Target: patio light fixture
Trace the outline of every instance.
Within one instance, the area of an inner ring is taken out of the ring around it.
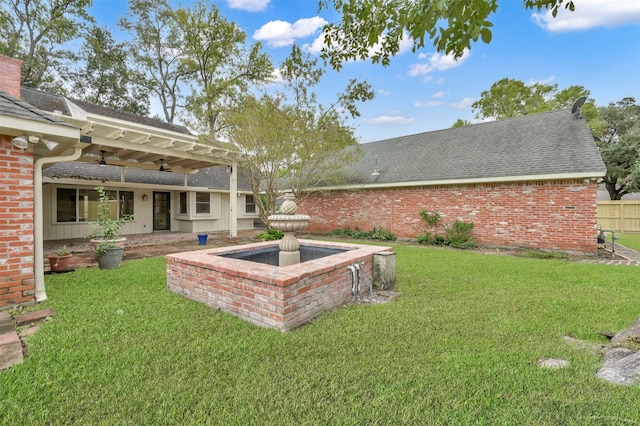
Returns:
[[[13,146],[20,149],[24,149],[28,148],[29,144],[27,137],[23,136],[18,136],[14,138],[13,138],[11,142]]]

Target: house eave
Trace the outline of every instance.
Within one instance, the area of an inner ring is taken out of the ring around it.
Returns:
[[[604,176],[606,171],[592,171],[590,172],[553,174],[521,176],[484,177],[480,178],[458,179],[423,181],[394,182],[388,183],[375,183],[353,184],[319,187],[314,187],[313,191],[357,190],[364,189],[381,189],[407,187],[417,187],[440,186],[480,184],[524,182],[545,181],[572,180],[577,179],[593,181]]]

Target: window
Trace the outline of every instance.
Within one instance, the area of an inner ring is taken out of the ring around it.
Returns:
[[[180,192],[179,195],[179,214],[187,214],[187,192]]]
[[[245,198],[245,213],[256,213],[256,206],[255,201],[253,195],[246,195]]]
[[[196,214],[211,214],[211,208],[210,193],[196,193]]]
[[[83,222],[96,220],[98,216],[98,206],[99,198],[98,194],[95,190],[81,189],[57,188],[56,197],[56,222],[61,223]],[[106,191],[112,203],[110,207],[111,215],[113,219],[134,213],[134,193],[130,191]]]

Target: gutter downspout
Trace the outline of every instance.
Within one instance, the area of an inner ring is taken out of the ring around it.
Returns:
[[[43,166],[52,163],[65,162],[77,160],[82,155],[82,147],[76,146],[73,153],[67,156],[47,157],[36,160],[34,167],[34,266],[35,294],[36,302],[41,302],[47,299],[45,290],[44,277],[43,218],[43,201],[42,174]]]

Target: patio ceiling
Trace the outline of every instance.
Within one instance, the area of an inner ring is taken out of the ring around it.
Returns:
[[[104,158],[107,164],[126,167],[133,167],[151,170],[159,170],[161,165],[168,171],[191,173],[203,168],[219,165],[230,165],[239,160],[237,152],[199,143],[195,136],[102,116],[82,118],[56,114],[61,119],[80,128],[82,135],[89,136],[92,142],[84,145],[82,155],[77,161],[99,164],[104,150]],[[42,143],[35,147],[37,156],[53,156],[60,155],[71,147],[62,144],[50,152]]]

